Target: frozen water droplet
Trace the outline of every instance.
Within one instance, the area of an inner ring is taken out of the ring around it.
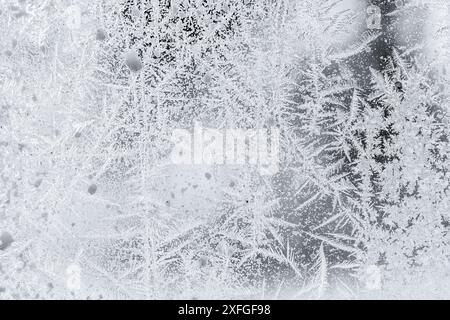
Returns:
[[[207,172],[208,173],[205,173],[206,180],[207,178],[208,180],[211,179],[212,175],[211,174]]]
[[[126,54],[125,61],[125,62],[128,67],[131,71],[136,72],[140,71],[142,68],[142,63],[140,58],[135,50],[131,50]]]
[[[161,51],[159,47],[155,47],[153,50],[153,55],[157,58],[159,58],[161,55]]]
[[[203,256],[199,258],[198,261],[199,267],[205,267],[207,264],[207,258]]]
[[[7,232],[2,232],[1,236],[0,237],[0,250],[6,250],[14,241],[11,234]]]
[[[91,184],[88,189],[88,193],[92,195],[96,193],[97,189],[97,185],[95,184]]]
[[[204,81],[207,85],[208,84],[211,82],[212,78],[210,74],[208,73],[207,72],[204,76]]]
[[[34,184],[34,185],[37,189],[41,184],[43,180],[44,179],[40,178],[36,180]]]
[[[105,40],[107,35],[106,36],[106,32],[102,29],[98,29],[96,33],[96,39],[100,41],[101,41]]]

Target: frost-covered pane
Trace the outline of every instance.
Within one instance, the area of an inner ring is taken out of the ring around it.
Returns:
[[[383,0],[99,0],[51,1],[5,0],[0,2],[0,219],[0,299],[132,299],[383,298],[449,298],[450,159],[449,129],[449,1]]]

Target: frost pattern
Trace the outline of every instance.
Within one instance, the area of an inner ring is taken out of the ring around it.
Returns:
[[[312,0],[206,0],[28,1],[1,1],[0,14],[2,53],[0,61],[0,294],[1,299],[130,299],[257,298],[400,297],[406,290],[419,297],[427,289],[448,298],[450,183],[448,41],[448,20],[428,28],[431,34],[418,41],[406,39],[404,44],[390,43],[392,51],[383,56],[376,48],[386,37],[386,30],[366,30],[365,11],[350,1]],[[170,163],[172,130],[192,127],[195,121],[211,128],[278,128],[282,131],[280,173],[262,177],[254,167],[181,166]],[[388,13],[397,22],[430,9],[406,6]],[[382,67],[370,62],[373,56],[384,58]],[[425,51],[439,43],[432,53]]]

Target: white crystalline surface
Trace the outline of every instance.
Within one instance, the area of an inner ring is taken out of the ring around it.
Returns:
[[[391,12],[392,28],[368,28],[365,1],[305,0],[173,0],[49,1],[0,1],[0,238],[0,299],[106,299],[361,298],[450,298],[450,248],[449,47],[448,20],[441,17],[446,8],[403,6]],[[279,172],[265,176],[254,165],[176,164],[171,161],[174,129],[193,130],[195,123],[218,130],[276,128],[280,131]],[[396,37],[390,42],[379,41],[390,31]],[[385,56],[378,44],[390,48]],[[382,68],[372,61],[383,61]]]

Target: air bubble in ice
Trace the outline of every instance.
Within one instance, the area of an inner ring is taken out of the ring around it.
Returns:
[[[106,39],[106,32],[102,29],[98,29],[96,33],[96,38],[97,40],[102,41]]]
[[[125,59],[125,62],[128,67],[131,71],[136,72],[140,71],[142,68],[142,64],[141,60],[139,56],[135,50],[129,50],[131,51],[127,52]]]
[[[34,184],[34,185],[37,189],[41,184],[43,180],[44,179],[40,178],[36,180]]]
[[[95,184],[91,184],[88,189],[88,193],[92,195],[96,193],[97,189],[97,185]]]
[[[2,232],[2,233],[0,236],[0,250],[6,250],[13,242],[14,241],[11,234],[5,231],[6,232]]]

